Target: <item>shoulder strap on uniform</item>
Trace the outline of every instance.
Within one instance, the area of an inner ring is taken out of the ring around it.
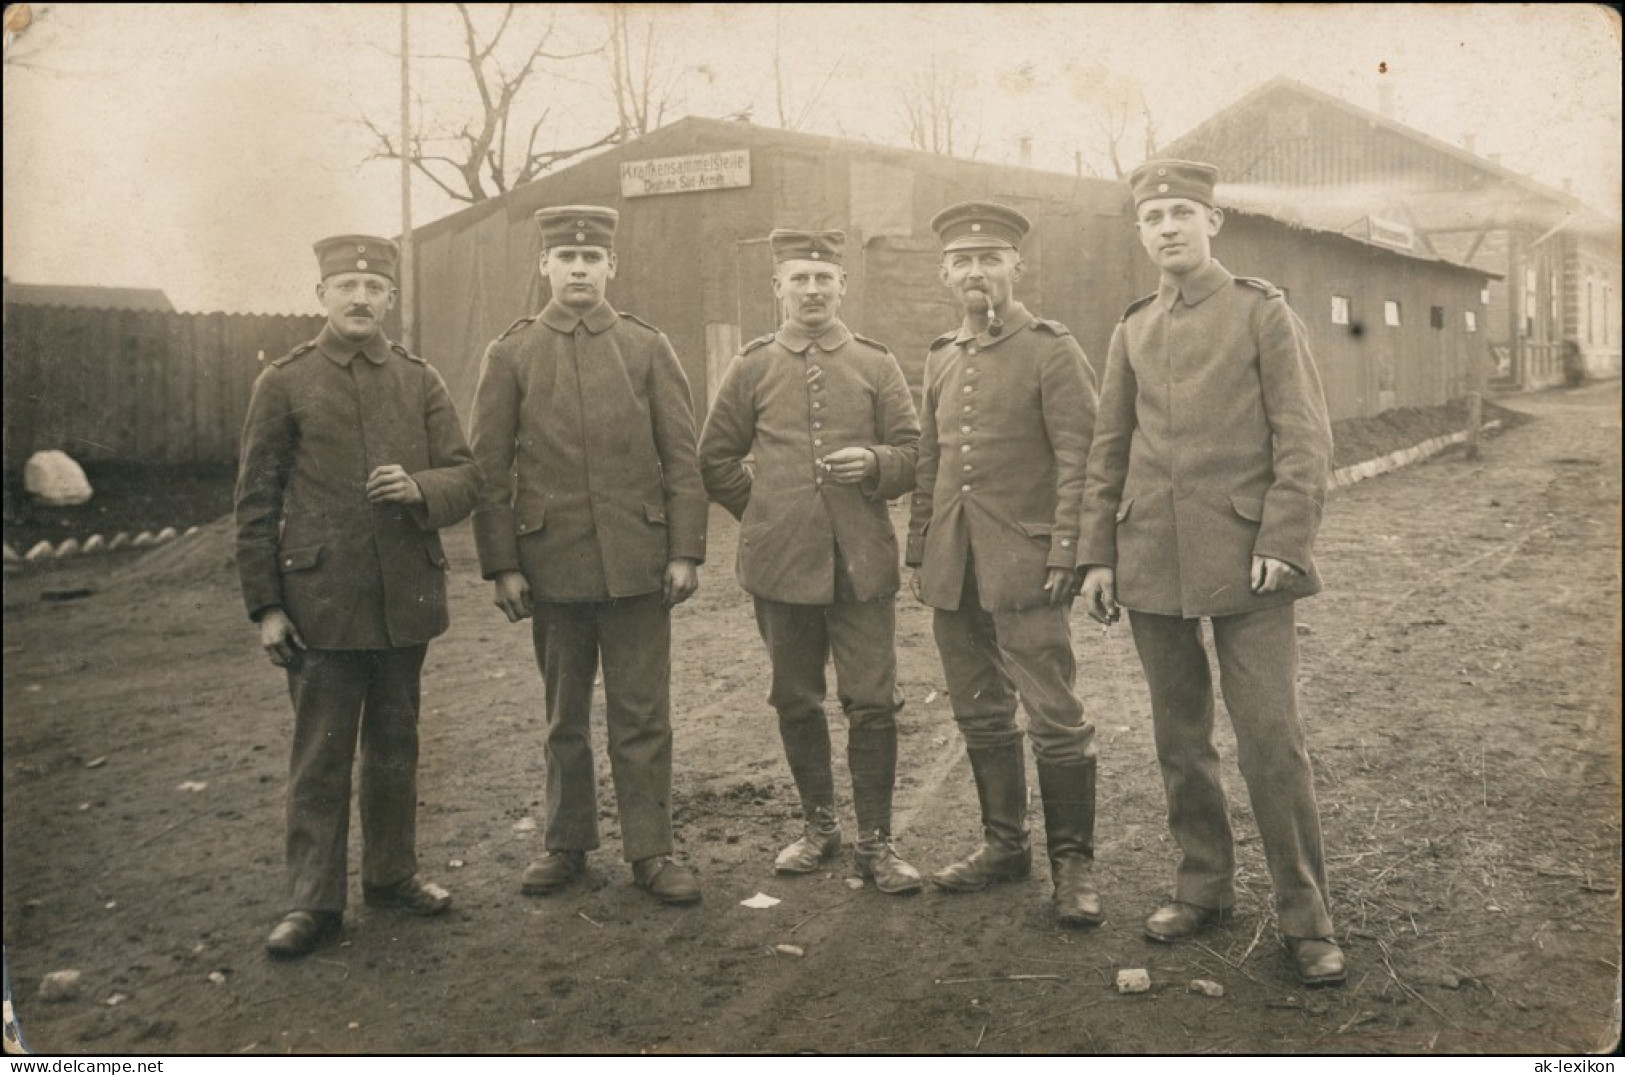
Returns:
[[[618,310],[616,312],[623,318],[627,319],[654,332],[658,333],[662,332],[657,327],[633,314],[624,311]]]
[[[1120,319],[1125,320],[1136,311],[1156,299],[1157,293],[1153,292],[1133,301],[1125,310]]]
[[[271,361],[270,365],[277,367],[282,367],[316,348],[317,342],[313,340],[300,345],[287,354]]]
[[[391,340],[390,346],[392,351],[398,355],[408,360],[421,365],[427,365],[426,360],[410,352],[402,345]]]
[[[522,327],[533,323],[539,315],[535,314],[518,319],[496,338],[499,341],[506,338]]]
[[[1034,330],[1044,330],[1058,337],[1072,335],[1071,330],[1058,321],[1034,317],[1029,326]]]
[[[741,347],[740,354],[746,354],[754,350],[764,346],[773,341],[775,336],[771,333],[758,337],[748,342]]]
[[[938,336],[931,343],[928,348],[928,351],[933,351],[953,341],[958,334],[958,330],[955,329]]]
[[[1238,284],[1242,284],[1263,292],[1268,297],[1273,298],[1282,296],[1281,290],[1270,282],[1259,278],[1236,276],[1235,280]]]
[[[888,348],[883,344],[877,341],[853,332],[852,338],[883,353],[890,353]]]

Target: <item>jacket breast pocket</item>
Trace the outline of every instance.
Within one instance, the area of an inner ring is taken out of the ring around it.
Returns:
[[[322,544],[282,550],[279,560],[279,569],[282,574],[296,573],[314,568],[320,561],[323,548]]]
[[[434,567],[442,571],[447,569],[448,561],[438,536],[434,535],[424,546],[428,560]]]
[[[1017,522],[1017,526],[1023,535],[1030,538],[1047,539],[1053,535],[1053,522]]]

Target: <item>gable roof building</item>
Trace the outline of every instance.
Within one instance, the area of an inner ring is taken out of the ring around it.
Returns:
[[[1536,387],[1562,380],[1562,345],[1571,340],[1593,373],[1620,372],[1620,222],[1562,190],[1549,187],[1486,158],[1401,124],[1383,110],[1371,111],[1290,79],[1267,81],[1165,148],[1166,155],[1208,160],[1219,166],[1234,200],[1278,215],[1359,236],[1379,245],[1471,264],[1499,277],[1486,285],[1481,319],[1488,330],[1494,378],[1507,387]]]

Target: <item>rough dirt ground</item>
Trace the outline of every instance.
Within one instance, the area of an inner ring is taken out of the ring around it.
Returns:
[[[425,873],[453,888],[458,902],[445,920],[402,920],[353,906],[342,944],[290,965],[268,962],[260,944],[282,909],[281,816],[290,715],[282,679],[262,658],[238,604],[223,528],[132,561],[103,560],[6,579],[4,642],[4,936],[22,1029],[31,1048],[48,1053],[643,1052],[1571,1053],[1611,1048],[1618,1034],[1620,831],[1619,702],[1620,404],[1618,383],[1511,401],[1539,419],[1491,440],[1476,464],[1454,454],[1344,490],[1331,499],[1319,549],[1330,592],[1300,606],[1303,702],[1322,806],[1336,918],[1352,967],[1346,988],[1303,992],[1281,958],[1262,859],[1223,717],[1220,735],[1242,860],[1239,917],[1198,944],[1160,947],[1140,938],[1139,920],[1168,894],[1172,870],[1143,684],[1125,627],[1105,633],[1075,612],[1081,684],[1102,743],[1097,873],[1110,918],[1098,931],[1058,931],[1049,918],[1047,873],[975,896],[894,898],[848,887],[849,861],[802,880],[774,877],[771,855],[795,833],[793,792],[765,702],[765,661],[746,599],[731,579],[733,525],[717,514],[702,593],[676,614],[676,797],[680,850],[702,873],[706,900],[695,909],[662,908],[631,887],[619,850],[607,769],[600,754],[605,840],[584,883],[545,901],[518,895],[519,870],[541,850],[540,821],[540,696],[526,629],[509,627],[490,605],[466,526],[450,533],[454,629],[431,649],[425,681],[419,845]],[[926,612],[905,598],[898,630],[905,709],[897,826],[902,853],[928,869],[966,851],[978,835],[972,780],[944,698]],[[36,995],[44,973],[70,966],[84,972],[83,996],[53,1005]],[[1117,996],[1117,969],[1147,968],[1150,994]],[[1221,999],[1186,991],[1197,976],[1225,985]],[[738,904],[760,890],[784,901],[768,911]],[[40,597],[87,587],[94,595],[69,602]]]

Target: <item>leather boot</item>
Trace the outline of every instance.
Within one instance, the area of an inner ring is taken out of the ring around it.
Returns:
[[[873,880],[880,891],[887,894],[909,894],[920,890],[923,881],[917,869],[898,856],[890,840],[890,830],[897,755],[897,733],[895,721],[849,728],[847,750],[853,793],[853,803],[860,835],[853,854],[859,875]]]
[[[918,892],[922,886],[921,875],[917,869],[897,855],[888,832],[876,829],[862,834],[854,850],[855,865],[860,876],[873,880],[878,890],[886,894],[902,895]]]
[[[790,874],[810,873],[839,850],[841,835],[834,811],[834,794],[827,720],[820,710],[815,714],[794,718],[779,714],[779,729],[787,760],[797,787],[805,820],[803,835],[780,852],[775,861],[775,872]]]
[[[1054,885],[1053,902],[1060,924],[1070,926],[1097,926],[1104,921],[1100,899],[1091,882],[1095,807],[1096,759],[1061,764],[1038,762],[1037,767],[1045,821],[1047,848]]]
[[[852,785],[853,806],[860,836],[866,836],[878,830],[890,833],[897,758],[897,733],[895,722],[877,726],[872,724],[851,728],[848,733],[847,754]]]
[[[821,807],[809,812],[802,836],[779,852],[775,862],[775,872],[782,874],[804,874],[814,872],[826,860],[834,856],[841,846],[842,838],[838,823],[831,811]]]
[[[1031,852],[1025,820],[1027,797],[1024,748],[1021,739],[1012,743],[990,748],[968,749],[981,807],[984,843],[967,858],[931,874],[932,884],[947,892],[974,892],[996,883],[1021,880],[1030,874]]]

